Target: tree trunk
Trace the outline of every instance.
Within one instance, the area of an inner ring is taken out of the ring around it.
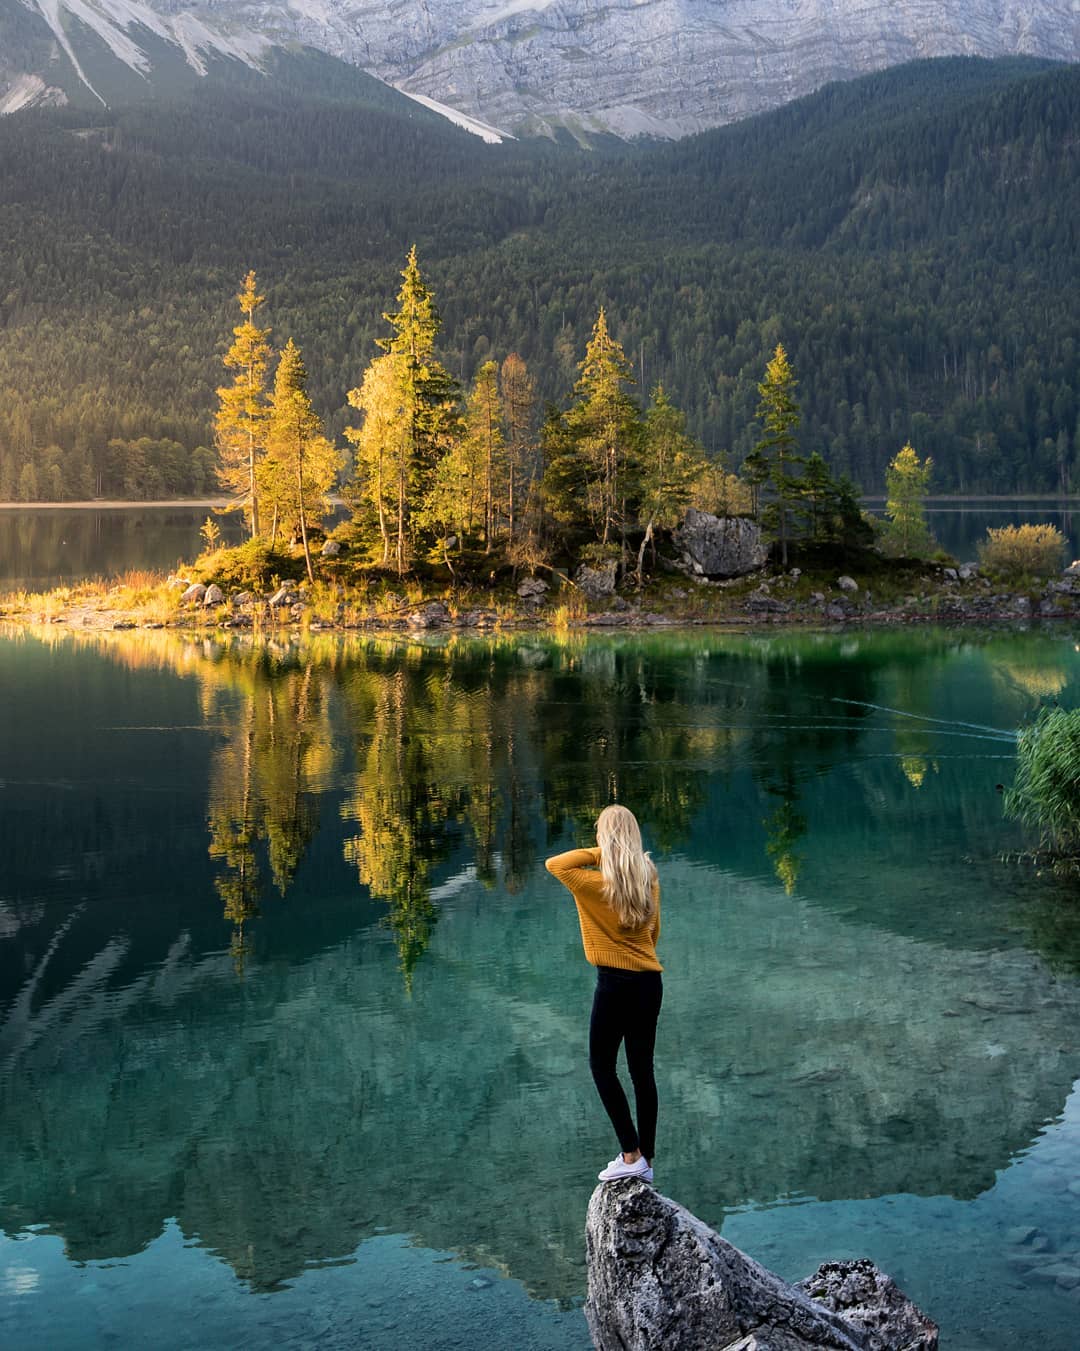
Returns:
[[[648,545],[653,542],[654,519],[650,518],[638,552],[636,574],[637,591],[643,590],[643,570],[644,556]]]
[[[301,536],[307,573],[309,582],[314,586],[314,577],[306,525],[306,516],[302,470],[303,466],[303,458],[302,449],[298,446],[297,459],[297,483],[300,518]]]

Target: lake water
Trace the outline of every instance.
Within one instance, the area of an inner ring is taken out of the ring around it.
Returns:
[[[210,509],[181,504],[164,507],[133,506],[117,508],[0,508],[0,588],[40,590],[66,582],[121,575],[130,569],[172,570],[180,560],[190,561],[202,548],[199,530]],[[1022,499],[998,501],[972,500],[929,503],[926,517],[939,544],[961,561],[974,561],[988,527],[1028,522],[1055,524],[1065,535],[1070,559],[1080,556],[1080,503]],[[244,532],[239,514],[214,515],[226,543],[240,542]],[[869,500],[868,509],[882,515],[884,499]],[[342,507],[329,519],[332,523],[346,514]]]
[[[615,1146],[587,1072],[585,1045],[591,986],[571,901],[542,869],[545,855],[587,840],[596,811],[615,796],[636,809],[662,872],[666,995],[657,1051],[661,1109],[656,1184],[788,1279],[830,1258],[870,1255],[939,1321],[952,1351],[1070,1351],[1080,1310],[1080,918],[1074,887],[1006,857],[1026,842],[1002,817],[998,784],[1011,780],[1014,731],[1048,698],[1080,703],[1080,647],[1058,628],[1046,636],[941,631],[411,642],[318,638],[263,647],[163,633],[0,637],[0,857],[0,1342],[5,1348],[139,1346],[172,1347],[585,1348],[583,1222],[595,1175]]]

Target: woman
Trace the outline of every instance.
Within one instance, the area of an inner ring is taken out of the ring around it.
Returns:
[[[637,1176],[652,1182],[658,1097],[653,1071],[655,1031],[662,1000],[662,969],[654,948],[660,932],[659,886],[655,866],[643,848],[638,822],[627,808],[615,804],[602,810],[596,824],[597,848],[573,850],[546,860],[547,869],[571,891],[577,907],[586,959],[598,969],[590,1026],[589,1047],[590,1067],[599,1095],[614,1127],[622,1152],[598,1174],[601,1181]],[[636,1128],[616,1067],[619,1047],[623,1040],[635,1097],[637,1124]]]

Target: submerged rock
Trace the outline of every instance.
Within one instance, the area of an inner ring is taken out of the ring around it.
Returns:
[[[762,542],[760,529],[753,521],[739,517],[719,517],[690,507],[683,521],[674,532],[674,538],[681,551],[681,562],[684,569],[695,575],[710,577],[736,577],[756,571],[764,565],[768,554]]]
[[[937,1351],[937,1328],[869,1261],[829,1263],[800,1285],[789,1285],[709,1229],[700,1219],[638,1179],[598,1186],[589,1204],[586,1232],[589,1292],[585,1313],[597,1351],[646,1351],[669,1347],[684,1351],[889,1351]]]

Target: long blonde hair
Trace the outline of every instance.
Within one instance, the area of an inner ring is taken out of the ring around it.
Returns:
[[[656,869],[648,853],[644,852],[639,825],[632,812],[620,805],[611,805],[602,810],[596,824],[597,844],[601,851],[600,870],[603,880],[605,896],[624,928],[639,928],[654,912],[653,888],[657,879]]]

